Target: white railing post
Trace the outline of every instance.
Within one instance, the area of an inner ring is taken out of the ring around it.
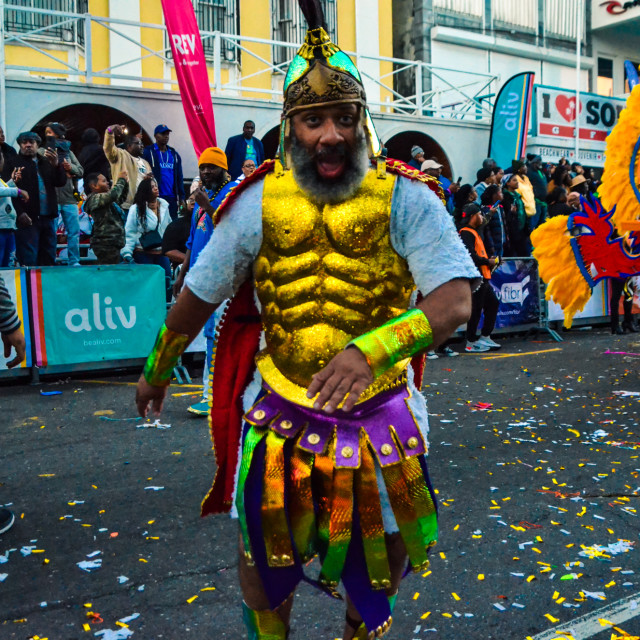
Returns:
[[[219,31],[216,31],[214,35],[214,88],[217,93],[221,90],[221,35]]]
[[[415,86],[416,114],[418,116],[422,115],[423,87],[423,64],[418,62],[415,67]]]
[[[92,46],[91,19],[91,15],[88,13],[84,15],[83,25],[84,31],[85,55],[85,80],[88,85],[93,82]]]

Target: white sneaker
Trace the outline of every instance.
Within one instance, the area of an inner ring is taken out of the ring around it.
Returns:
[[[426,355],[426,358],[430,360],[438,359],[439,358],[438,354],[434,351],[428,351]]]
[[[486,336],[481,336],[478,341],[479,342],[489,347],[490,349],[495,350],[499,349],[503,346],[498,343],[492,340],[490,337]]]
[[[487,345],[481,342],[481,340],[478,340],[474,342],[467,341],[465,351],[469,353],[480,353],[490,351],[490,347]]]

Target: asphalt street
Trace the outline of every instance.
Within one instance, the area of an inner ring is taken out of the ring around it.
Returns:
[[[430,473],[440,501],[440,541],[433,551],[431,570],[405,579],[388,640],[511,640],[567,638],[599,640],[640,636],[640,523],[640,386],[638,378],[640,335],[614,336],[600,329],[565,333],[565,341],[508,339],[500,352],[429,360],[424,380],[431,421]],[[189,638],[244,639],[237,582],[236,523],[225,516],[199,518],[199,505],[214,475],[215,464],[206,420],[189,416],[185,408],[197,398],[194,388],[174,386],[159,425],[152,426],[137,418],[133,401],[135,375],[111,376],[99,373],[66,379],[48,379],[39,385],[17,384],[0,386],[0,504],[9,504],[19,517],[15,526],[0,538],[0,639],[67,640],[85,638],[149,640]],[[343,606],[304,584],[295,597],[291,640],[340,638]],[[626,614],[616,624],[613,617],[626,597]],[[591,622],[582,617],[597,611]]]

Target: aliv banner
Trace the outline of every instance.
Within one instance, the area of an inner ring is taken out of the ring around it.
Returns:
[[[525,72],[513,76],[504,84],[497,96],[494,107],[489,145],[488,156],[494,159],[498,165],[506,170],[510,168],[512,160],[521,159],[525,155],[534,78],[534,72]]]
[[[198,157],[204,149],[216,145],[215,123],[208,75],[202,43],[192,2],[191,0],[162,0],[163,11],[168,32],[183,106],[189,130],[196,153]]]

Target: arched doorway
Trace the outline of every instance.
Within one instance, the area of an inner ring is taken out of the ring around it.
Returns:
[[[151,137],[141,126],[137,121],[125,113],[112,107],[87,103],[77,103],[54,110],[32,126],[31,130],[36,131],[44,140],[44,130],[48,122],[60,122],[67,128],[67,139],[71,141],[73,150],[76,154],[82,149],[81,135],[86,128],[93,128],[97,130],[101,137],[108,126],[115,124],[125,125],[130,133],[134,135],[142,131],[143,144],[148,145],[152,143]]]
[[[266,159],[271,159],[276,158],[278,152],[279,140],[280,126],[276,126],[271,129],[263,136],[261,140],[263,144]]]
[[[456,180],[452,172],[452,167],[446,154],[438,142],[428,135],[419,131],[405,131],[391,137],[385,144],[387,151],[388,157],[407,162],[411,161],[411,148],[415,145],[420,146],[424,151],[425,159],[432,158],[444,166],[442,172],[444,176],[452,180]]]

